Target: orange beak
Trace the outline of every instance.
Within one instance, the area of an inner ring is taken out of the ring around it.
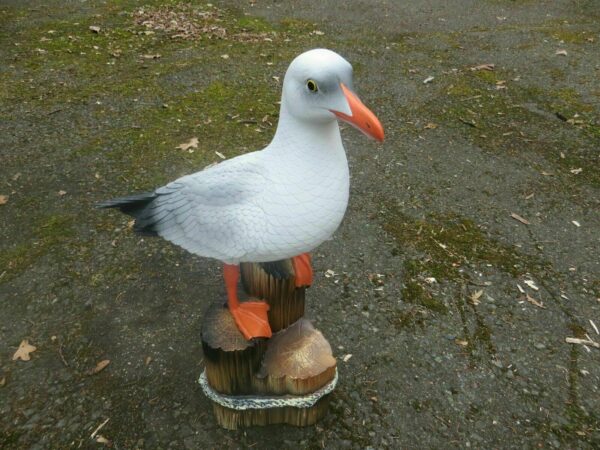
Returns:
[[[368,136],[380,142],[384,141],[384,130],[378,118],[361,102],[359,98],[342,83],[339,84],[345,96],[351,111],[351,116],[337,111],[332,110],[333,113],[339,118],[355,127]]]

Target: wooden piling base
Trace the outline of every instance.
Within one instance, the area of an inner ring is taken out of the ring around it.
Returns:
[[[224,303],[213,304],[205,315],[202,331],[202,342],[205,358],[205,371],[199,380],[205,393],[212,401],[217,422],[224,428],[235,429],[241,427],[285,423],[297,426],[312,425],[326,414],[330,395],[337,381],[336,362],[328,342],[304,317],[304,288],[298,289],[294,286],[293,268],[290,261],[277,262],[275,267],[267,267],[257,264],[243,264],[241,269],[243,286],[250,295],[266,300],[270,304],[269,321],[274,332],[272,339],[254,339],[247,342],[237,328],[228,309]]]

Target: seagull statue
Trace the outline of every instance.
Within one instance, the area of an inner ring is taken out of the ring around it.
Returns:
[[[267,316],[268,304],[263,301],[238,301],[239,262],[271,262],[291,258],[296,276],[295,286],[311,285],[312,275],[309,252],[331,237],[340,224],[347,208],[349,193],[349,170],[337,119],[349,123],[371,138],[381,142],[384,138],[383,127],[375,115],[362,103],[353,91],[353,73],[351,65],[337,53],[326,49],[314,49],[297,56],[289,67],[284,78],[278,126],[272,142],[262,150],[244,154],[198,172],[180,178],[151,192],[101,202],[97,206],[101,208],[115,208],[135,218],[134,230],[144,234],[158,235],[194,254],[222,261],[229,309],[240,331],[246,339],[272,336]]]

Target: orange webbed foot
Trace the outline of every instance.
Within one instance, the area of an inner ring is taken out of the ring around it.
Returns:
[[[313,272],[311,264],[311,257],[307,252],[292,258],[292,262],[295,274],[295,287],[307,287],[312,284],[313,276]]]
[[[230,306],[230,311],[235,321],[238,328],[246,340],[262,337],[271,338],[272,332],[268,320],[267,310],[269,310],[269,306],[266,302],[254,301],[240,303],[234,307]]]

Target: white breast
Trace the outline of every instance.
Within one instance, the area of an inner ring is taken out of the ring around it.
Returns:
[[[266,228],[256,249],[256,254],[250,256],[255,261],[270,261],[287,258],[312,250],[330,237],[340,225],[347,206],[349,193],[349,174],[347,160],[336,123],[323,134],[315,136],[314,129],[308,137],[299,130],[284,136],[280,134],[262,154],[267,162],[269,184],[263,195],[263,208],[267,219]]]

